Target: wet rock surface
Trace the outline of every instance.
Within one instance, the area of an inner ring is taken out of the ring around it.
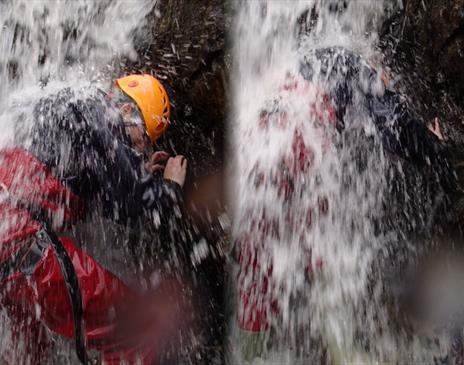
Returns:
[[[464,0],[406,0],[392,10],[384,24],[381,34],[381,47],[386,55],[385,60],[392,73],[397,88],[410,99],[411,103],[425,123],[429,123],[436,117],[440,120],[445,138],[445,142],[449,148],[452,162],[458,175],[462,187],[464,183],[464,24]],[[457,207],[460,212],[462,205],[457,198]],[[462,212],[458,214],[463,216]]]
[[[438,88],[448,88],[461,106],[464,104],[464,0],[458,0],[408,0],[405,4],[405,16],[403,24],[403,39],[399,47],[407,53],[409,49],[410,59],[415,61],[417,68]]]
[[[226,34],[229,24],[229,18],[226,14],[225,0],[160,0],[152,13],[143,39],[138,39],[139,62],[131,64],[130,68],[152,73],[163,81],[169,92],[172,108],[172,126],[162,142],[166,148],[190,157],[191,170],[196,177],[214,168],[222,165],[223,151],[224,124],[226,105],[226,86],[229,67]]]

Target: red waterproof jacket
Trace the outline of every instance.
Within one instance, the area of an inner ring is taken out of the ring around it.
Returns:
[[[431,176],[420,189],[413,184],[411,190],[428,194],[413,200],[409,195],[395,198],[399,208],[398,223],[406,216],[405,231],[413,227],[415,232],[427,232],[450,221],[449,197],[457,188],[455,175],[449,164],[445,146],[428,129],[409,108],[401,95],[391,90],[378,91],[377,72],[362,61],[360,57],[344,49],[329,48],[310,51],[301,67],[301,75],[288,79],[269,108],[262,111],[254,132],[255,140],[265,140],[269,131],[287,130],[294,131],[293,140],[288,139],[289,146],[287,155],[283,154],[279,165],[261,169],[257,164],[247,180],[258,190],[263,184],[276,189],[282,204],[281,209],[288,231],[297,232],[300,225],[311,226],[314,219],[322,219],[331,204],[324,196],[318,197],[319,207],[312,207],[298,216],[294,213],[297,207],[291,203],[295,190],[295,182],[300,177],[310,174],[314,158],[313,148],[315,143],[319,143],[318,149],[323,153],[334,146],[329,131],[336,131],[340,134],[349,127],[350,118],[345,118],[345,114],[356,106],[366,114],[365,123],[370,123],[378,132],[383,149],[402,160],[402,171],[409,171],[406,177],[401,172],[401,184],[408,179],[415,180],[418,175]],[[268,329],[272,316],[279,315],[279,289],[273,279],[273,270],[267,241],[278,240],[282,235],[276,222],[264,212],[244,214],[243,220],[249,229],[237,238],[238,259],[240,267],[238,277],[238,322],[241,330],[259,332]],[[303,115],[308,117],[302,123],[312,123],[322,133],[316,141],[305,141],[303,133],[300,129],[302,121],[291,120],[292,110],[287,110],[291,100],[298,100]],[[323,262],[319,259],[312,257],[308,251],[308,262],[312,262],[317,266]],[[323,93],[314,86],[320,83],[325,86]],[[425,215],[428,220],[414,219]],[[320,62],[311,62],[316,59]]]
[[[79,198],[54,177],[43,163],[23,149],[10,148],[0,150],[0,182],[3,192],[0,202],[0,257],[1,303],[7,311],[11,324],[11,335],[9,353],[3,355],[12,363],[40,364],[45,362],[50,344],[43,326],[65,337],[72,338],[74,334],[74,323],[68,291],[58,260],[52,247],[42,247],[42,251],[37,251],[37,244],[40,240],[41,223],[31,216],[30,210],[23,207],[17,202],[24,202],[42,212],[57,230],[66,227],[80,218],[83,212]],[[95,349],[101,352],[107,364],[120,364],[123,359],[131,365],[139,359],[144,364],[153,364],[157,356],[154,340],[147,346],[124,346],[123,341],[116,330],[116,320],[122,307],[134,298],[134,293],[114,275],[102,267],[84,251],[77,247],[70,238],[59,237],[71,259],[78,277],[83,303],[86,341],[89,349]]]
[[[270,112],[265,110],[261,113],[256,134],[264,136],[272,129],[295,130],[288,154],[283,154],[278,169],[269,170],[257,168],[253,170],[254,177],[250,180],[254,183],[254,188],[259,189],[264,184],[276,190],[283,203],[282,212],[286,213],[286,223],[290,230],[302,225],[310,227],[315,216],[322,218],[327,214],[328,202],[325,197],[319,197],[318,206],[309,208],[304,215],[295,214],[292,200],[295,193],[294,184],[299,177],[310,174],[314,161],[314,152],[313,148],[318,147],[324,151],[331,147],[330,131],[334,131],[336,120],[336,113],[329,96],[321,92],[313,85],[301,78],[289,78],[279,91],[279,97],[284,100],[291,98],[301,98],[306,101],[306,115],[308,119],[307,123],[318,123],[321,136],[318,142],[320,146],[311,145],[305,142],[297,125],[289,118],[285,107],[275,108],[275,104]],[[251,225],[246,233],[237,240],[236,248],[240,268],[238,276],[238,302],[237,321],[240,329],[249,332],[259,332],[267,330],[272,316],[280,315],[280,308],[278,296],[279,289],[273,279],[273,265],[265,258],[269,253],[268,240],[278,239],[283,234],[279,230],[279,224],[264,212],[258,217],[251,217]],[[311,252],[307,252],[305,271],[309,274],[313,271],[312,264]],[[318,266],[322,266],[322,261],[318,259],[313,261]]]

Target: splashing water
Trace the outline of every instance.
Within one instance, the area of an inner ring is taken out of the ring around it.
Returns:
[[[22,86],[48,79],[72,79],[73,67],[79,66],[83,72],[94,74],[106,66],[117,56],[126,55],[136,57],[133,45],[134,32],[142,26],[146,15],[152,10],[155,4],[155,0],[138,0],[129,2],[120,0],[91,1],[87,0],[69,1],[33,1],[3,1],[0,5],[0,23],[2,30],[0,65],[0,75],[2,96],[6,91],[10,92],[12,85]]]
[[[75,89],[86,86],[90,93],[98,93],[97,87],[105,87],[118,70],[120,57],[135,58],[134,38],[144,25],[146,17],[154,8],[157,0],[105,0],[101,1],[87,0],[7,0],[0,2],[0,122],[2,128],[0,143],[1,147],[14,143],[14,126],[16,121],[20,121],[26,127],[34,121],[33,110],[39,100],[68,87]],[[9,353],[13,363],[25,360],[21,348],[21,341],[11,338],[7,319],[2,318],[1,341],[2,356]],[[54,357],[49,359],[50,363],[78,363],[73,343],[62,343],[55,348]],[[64,149],[65,141],[60,141]],[[62,340],[54,339],[58,344]],[[97,86],[89,88],[92,83]]]
[[[103,78],[116,70],[114,61],[123,56],[136,57],[133,42],[134,37],[144,24],[144,20],[155,5],[156,0],[136,0],[132,1],[116,0],[93,1],[89,0],[62,0],[12,1],[8,0],[0,2],[0,25],[1,29],[0,50],[0,106],[3,113],[8,113],[1,118],[2,126],[12,119],[10,108],[5,107],[13,100],[20,101],[21,107],[32,104],[39,97],[51,92],[55,92],[61,88]],[[4,133],[1,140],[7,140],[12,136]],[[44,89],[45,84],[51,85]]]
[[[389,198],[389,163],[381,146],[381,140],[363,103],[363,94],[382,95],[383,85],[377,71],[379,57],[375,50],[376,33],[384,12],[395,2],[371,1],[243,1],[237,9],[234,51],[235,63],[233,92],[234,104],[231,126],[234,158],[232,187],[238,279],[236,285],[236,328],[232,331],[233,363],[249,362],[270,364],[319,363],[361,363],[431,361],[423,349],[417,350],[398,333],[392,330],[387,308],[382,298],[381,274],[376,269],[377,260],[389,242],[400,240],[398,230],[382,226],[383,207]],[[336,132],[337,111],[332,100],[340,85],[347,85],[352,102],[345,104],[343,133]],[[353,57],[359,61],[359,73],[354,76],[349,73]]]

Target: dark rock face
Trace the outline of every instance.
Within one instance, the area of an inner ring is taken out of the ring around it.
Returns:
[[[170,128],[164,141],[165,147],[190,157],[190,167],[195,176],[201,175],[212,168],[222,165],[224,125],[226,102],[226,89],[228,69],[226,42],[226,32],[229,21],[224,0],[160,0],[150,16],[146,31],[142,32],[144,39],[137,39],[139,60],[136,64],[131,64],[128,68],[139,71],[150,72],[162,80],[169,92],[172,109],[172,121],[174,128]]]
[[[447,144],[450,149],[452,160],[457,170],[461,184],[464,183],[464,119],[464,0],[403,0],[403,7],[399,7],[390,15],[381,32],[381,43],[386,55],[386,62],[391,68],[394,74],[400,75],[400,79],[396,86],[411,99],[411,103],[425,123],[430,123],[436,116],[440,120]]]
[[[409,48],[412,56],[417,59],[418,67],[422,66],[429,79],[438,86],[446,87],[453,93],[460,105],[464,106],[464,0],[407,0],[405,4],[404,35],[401,46],[405,50]]]

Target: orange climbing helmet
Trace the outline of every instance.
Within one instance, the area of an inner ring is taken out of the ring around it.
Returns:
[[[153,143],[164,133],[168,126],[170,114],[170,106],[168,96],[164,88],[157,79],[150,75],[145,74],[143,75],[131,75],[120,78],[116,80],[116,85],[136,103],[141,112],[148,135]]]

